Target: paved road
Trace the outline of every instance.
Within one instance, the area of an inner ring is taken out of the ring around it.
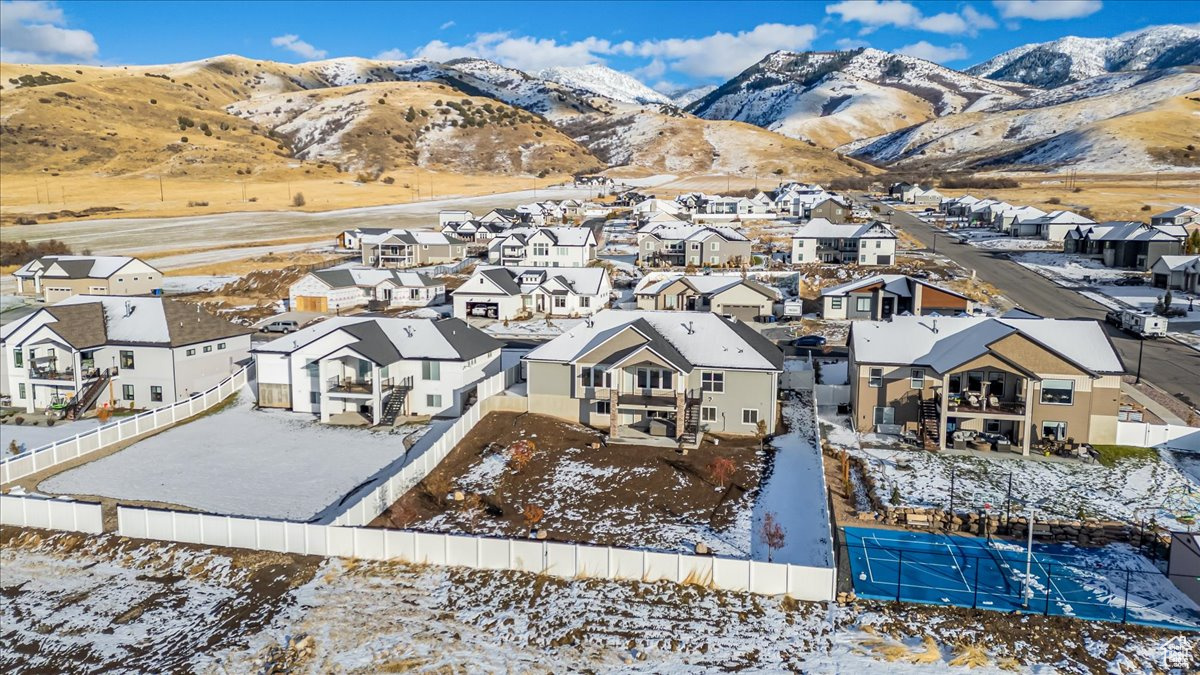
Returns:
[[[1040,315],[1057,318],[1090,318],[1103,320],[1106,308],[1076,292],[1059,286],[1048,279],[1005,258],[999,253],[956,242],[914,216],[901,211],[895,211],[891,218],[893,223],[911,234],[924,245],[953,260],[969,270],[975,270],[979,278],[1000,288],[1007,297],[1023,308]],[[1144,347],[1142,377],[1170,393],[1186,397],[1195,406],[1200,406],[1200,352],[1168,340],[1143,341],[1105,325],[1128,370],[1133,374],[1137,367],[1139,347]]]

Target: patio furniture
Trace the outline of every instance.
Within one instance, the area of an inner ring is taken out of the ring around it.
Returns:
[[[992,446],[991,442],[985,439],[977,438],[970,442],[971,448],[978,451],[990,451]]]
[[[966,441],[956,437],[953,441],[953,448],[956,450],[961,450],[965,451],[967,448]]]
[[[998,397],[994,395],[990,395],[987,400],[990,407],[996,408],[1000,407],[1000,401]]]
[[[1011,442],[1007,439],[1001,439],[996,442],[996,452],[1012,452],[1012,446]]]
[[[967,397],[968,402],[971,407],[979,407],[980,403],[980,400],[978,396],[974,394],[968,394],[968,399]]]

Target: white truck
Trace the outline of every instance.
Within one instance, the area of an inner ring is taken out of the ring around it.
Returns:
[[[1108,312],[1105,321],[1130,333],[1146,338],[1166,337],[1168,322],[1166,318],[1148,313],[1131,310],[1114,309]]]

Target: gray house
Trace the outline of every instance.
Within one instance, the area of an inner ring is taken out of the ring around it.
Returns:
[[[637,234],[638,248],[638,264],[649,266],[675,266],[714,267],[749,265],[752,261],[751,242],[739,232],[729,227],[699,226],[680,223],[669,224],[650,224],[639,229]]]
[[[776,429],[778,380],[783,366],[783,353],[771,342],[740,321],[705,312],[639,311],[606,310],[526,355],[529,410],[606,429],[611,438],[663,435],[686,441],[696,438],[699,433],[755,434],[761,423],[768,432]]]
[[[1093,257],[1109,267],[1148,270],[1163,256],[1170,256],[1182,254],[1184,249],[1183,227],[1174,225],[1150,226],[1134,221],[1118,221],[1095,224],[1079,225],[1068,231],[1064,239],[1064,252]]]
[[[402,268],[426,265],[434,265],[455,262],[465,257],[468,243],[440,232],[409,230],[390,230],[384,233],[361,236],[360,240],[362,264],[382,268]]]

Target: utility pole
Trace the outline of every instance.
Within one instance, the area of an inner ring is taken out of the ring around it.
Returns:
[[[1137,371],[1136,376],[1135,383],[1140,384],[1140,377],[1142,366],[1142,360],[1145,342],[1145,338],[1141,336],[1139,343],[1139,349]]]
[[[158,180],[160,191],[160,202],[165,202],[165,195],[163,185],[162,175],[160,173],[158,176]]]

